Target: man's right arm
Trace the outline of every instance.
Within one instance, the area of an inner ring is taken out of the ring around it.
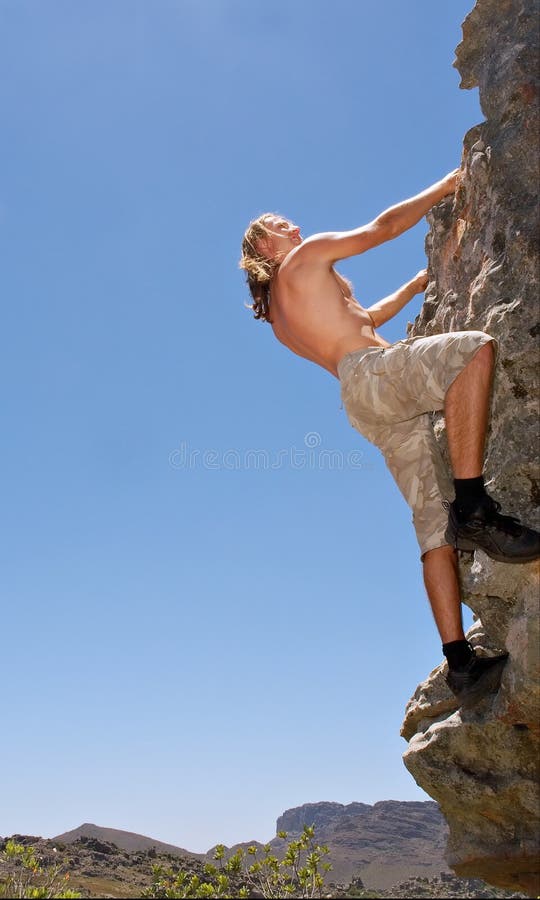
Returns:
[[[338,260],[362,253],[396,237],[415,225],[435,205],[446,196],[455,192],[458,173],[456,169],[421,193],[389,208],[383,212],[370,223],[352,231],[320,233],[306,238],[294,253],[294,261],[300,265],[304,262],[311,264],[318,262],[332,264]]]

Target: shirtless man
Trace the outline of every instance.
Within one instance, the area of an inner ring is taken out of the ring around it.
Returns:
[[[396,237],[419,222],[436,203],[455,192],[459,169],[417,195],[386,210],[369,223],[351,231],[319,233],[303,240],[298,225],[270,212],[251,222],[243,238],[240,267],[246,270],[255,317],[271,323],[276,338],[296,354],[323,367],[340,380],[342,401],[351,425],[382,450],[387,465],[413,512],[413,521],[420,547],[425,586],[449,666],[447,683],[463,705],[471,705],[487,692],[497,689],[508,654],[479,658],[464,637],[456,551],[480,548],[494,559],[506,562],[530,562],[540,556],[540,535],[513,518],[499,514],[500,507],[485,491],[482,471],[497,341],[481,331],[458,332],[388,343],[375,330],[396,315],[415,295],[425,290],[428,275],[424,270],[392,294],[364,309],[353,296],[351,284],[333,269],[337,261],[364,252]],[[429,419],[429,412],[444,409],[453,483],[440,454]]]

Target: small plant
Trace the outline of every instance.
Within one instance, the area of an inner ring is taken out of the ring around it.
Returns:
[[[263,855],[259,857],[260,849],[253,845],[246,850],[240,848],[225,862],[225,845],[217,845],[213,858],[219,862],[219,868],[211,864],[204,866],[204,878],[181,870],[165,869],[161,866],[152,866],[153,880],[151,887],[143,891],[143,896],[149,898],[225,898],[230,897],[249,898],[253,892],[258,896],[272,900],[289,896],[296,898],[323,897],[324,879],[321,870],[326,874],[332,867],[330,863],[321,861],[329,852],[327,846],[314,845],[314,826],[305,825],[300,839],[290,841],[281,860],[272,854],[270,845],[263,846]],[[277,837],[287,841],[287,832],[281,830]],[[249,857],[254,860],[250,864]]]
[[[0,855],[0,860],[15,869],[4,878],[0,878],[0,897],[7,898],[56,898],[81,898],[78,892],[67,889],[66,884],[70,874],[61,875],[59,864],[48,868],[42,867],[33,847],[19,844],[9,839]]]

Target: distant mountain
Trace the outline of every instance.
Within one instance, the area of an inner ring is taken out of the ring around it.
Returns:
[[[126,851],[146,851],[153,849],[160,853],[167,853],[179,856],[188,856],[201,859],[205,854],[197,854],[169,844],[135,833],[112,828],[108,828],[89,823],[85,823],[77,828],[56,836],[51,840],[63,843],[73,843],[83,837],[88,838],[94,838],[101,841],[109,842]]]

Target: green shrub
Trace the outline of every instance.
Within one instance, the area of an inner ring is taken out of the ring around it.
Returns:
[[[265,898],[311,898],[323,896],[324,880],[321,870],[326,874],[332,867],[330,863],[320,861],[329,853],[327,846],[314,845],[314,826],[304,826],[302,837],[290,842],[281,861],[272,854],[270,845],[264,845],[263,854],[259,859],[260,850],[255,846],[248,847],[247,852],[241,847],[224,863],[225,845],[218,845],[213,858],[220,863],[219,868],[208,863],[204,869],[204,878],[191,874],[184,870],[165,869],[161,866],[152,866],[153,878],[151,887],[142,892],[145,898],[225,898],[230,897],[249,898],[252,891]],[[282,831],[277,834],[282,840],[287,840],[287,832]]]
[[[1,861],[8,864],[13,870],[4,878],[0,878],[0,897],[7,898],[34,898],[38,900],[42,898],[81,898],[78,892],[66,889],[65,885],[70,875],[61,875],[59,865],[46,868],[42,867],[33,847],[19,844],[12,840],[8,840],[0,856]]]

